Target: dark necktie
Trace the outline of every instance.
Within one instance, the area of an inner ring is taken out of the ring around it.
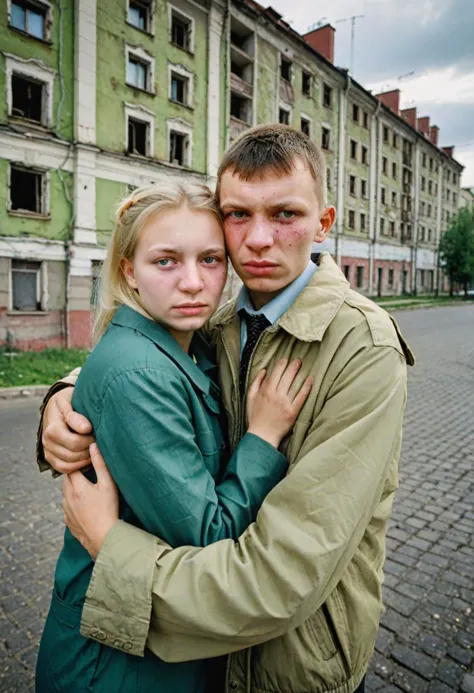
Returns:
[[[240,385],[241,393],[244,393],[246,377],[251,356],[258,340],[264,330],[271,325],[270,321],[262,314],[252,315],[246,313],[240,318],[245,320],[247,329],[247,339],[242,353],[240,367]]]

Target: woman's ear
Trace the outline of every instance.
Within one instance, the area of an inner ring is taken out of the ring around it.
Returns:
[[[133,264],[130,260],[124,258],[121,262],[122,271],[127,282],[130,287],[134,289],[138,289],[137,283],[135,279]]]

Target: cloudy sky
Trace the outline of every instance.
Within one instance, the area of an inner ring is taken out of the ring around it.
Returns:
[[[331,22],[336,29],[335,64],[341,67],[350,67],[351,22],[335,22],[353,15],[365,15],[356,21],[354,77],[367,88],[375,92],[399,87],[402,93],[402,108],[417,105],[419,116],[431,115],[431,123],[440,126],[440,146],[456,145],[455,158],[466,167],[462,181],[463,187],[474,187],[474,0],[334,0],[330,2],[317,0],[266,0],[270,4],[300,33],[304,33],[318,21]]]

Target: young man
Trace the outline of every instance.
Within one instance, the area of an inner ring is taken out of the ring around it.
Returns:
[[[268,125],[249,130],[228,149],[219,171],[217,192],[224,217],[226,240],[233,266],[245,285],[238,297],[224,306],[211,321],[211,336],[215,341],[232,448],[242,435],[245,391],[249,380],[262,368],[272,369],[280,358],[302,359],[301,377],[314,376],[313,390],[283,450],[289,461],[289,475],[266,497],[257,519],[236,542],[225,540],[202,549],[190,547],[173,549],[148,533],[117,520],[116,492],[99,457],[96,462],[99,482],[95,487],[79,474],[66,482],[65,509],[70,528],[97,560],[83,611],[82,634],[140,656],[146,647],[168,662],[230,654],[221,690],[281,693],[351,693],[363,690],[363,680],[373,648],[380,615],[386,526],[395,493],[406,392],[406,361],[413,363],[412,355],[387,313],[352,290],[327,252],[311,258],[312,244],[324,241],[334,221],[335,209],[326,205],[325,158],[306,136],[283,125]],[[71,433],[64,422],[70,396],[59,392],[46,407],[43,441],[47,459],[58,471],[69,472],[83,466],[91,439]],[[71,428],[81,431],[85,420],[74,414],[66,417]]]

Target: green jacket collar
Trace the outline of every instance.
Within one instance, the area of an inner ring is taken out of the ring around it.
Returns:
[[[290,307],[268,331],[273,331],[281,327],[301,341],[321,341],[325,332],[343,303],[350,289],[349,283],[328,252],[321,253],[319,267],[309,282]],[[235,304],[237,298],[233,298],[211,319],[211,327],[218,329],[231,322],[236,316]]]
[[[193,337],[193,352],[196,356],[197,365],[191,357],[182,349],[174,338],[164,326],[144,316],[127,306],[123,305],[117,309],[111,323],[117,326],[134,329],[153,342],[159,350],[166,354],[183,372],[197,388],[205,394],[209,394],[210,388],[210,381],[204,371],[210,371],[212,364],[207,353],[207,346],[204,340],[197,334]]]

